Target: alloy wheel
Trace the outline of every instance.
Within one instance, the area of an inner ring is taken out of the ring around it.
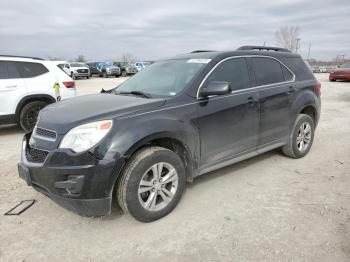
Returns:
[[[160,162],[155,164],[146,171],[143,175],[140,181],[138,191],[138,197],[141,204],[146,210],[151,211],[158,211],[166,207],[172,200],[178,188],[178,174],[175,168],[171,164],[164,162]]]
[[[298,135],[296,139],[296,143],[297,147],[300,152],[305,152],[303,151],[307,150],[310,145],[312,138],[312,132],[311,125],[307,122],[303,122],[300,126],[298,131]]]

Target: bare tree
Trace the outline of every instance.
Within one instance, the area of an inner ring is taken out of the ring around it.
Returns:
[[[79,54],[75,61],[78,62],[86,62],[85,56],[81,54],[80,56]]]
[[[58,57],[48,56],[48,60],[53,61],[62,61],[65,60],[61,57]]]
[[[129,53],[126,53],[122,54],[121,58],[121,62],[126,63],[132,63],[136,61],[137,59],[133,54]]]
[[[289,49],[293,52],[296,52],[299,47],[298,46],[298,39],[300,40],[299,36],[300,34],[300,28],[297,26],[284,26],[279,29],[279,30],[275,32],[275,39],[278,46]]]

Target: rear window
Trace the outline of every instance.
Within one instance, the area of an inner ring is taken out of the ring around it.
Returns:
[[[259,57],[254,57],[253,59],[253,63],[255,71],[255,83],[257,86],[264,85],[279,83],[284,82],[285,80],[282,70],[281,64],[276,60],[271,58]]]
[[[29,78],[39,76],[49,72],[47,68],[41,64],[40,63],[26,62],[15,62],[16,66],[17,66],[18,70],[23,78]]]

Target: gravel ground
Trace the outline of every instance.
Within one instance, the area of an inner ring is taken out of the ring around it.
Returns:
[[[185,261],[350,261],[350,83],[339,82],[333,83],[328,82],[326,73],[317,76],[322,82],[322,112],[313,147],[308,155],[303,159],[295,160],[285,157],[277,150],[219,170],[198,178],[192,184],[188,184],[187,189],[177,208],[168,216],[155,222],[146,224],[136,221],[129,215],[122,215],[119,208],[115,205],[112,215],[102,218],[84,218],[65,210],[31,188],[18,178],[16,165],[20,157],[20,142],[24,132],[14,126],[4,126],[0,128],[0,261]],[[95,78],[88,80],[77,80],[78,94],[94,93],[102,88],[110,88],[123,79],[102,79]],[[37,203],[20,216],[3,216],[2,214],[24,199],[36,199]]]

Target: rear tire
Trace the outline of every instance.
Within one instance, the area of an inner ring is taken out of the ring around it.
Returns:
[[[38,114],[40,110],[44,108],[48,103],[41,101],[35,101],[27,104],[22,108],[20,112],[19,123],[23,130],[27,132],[32,131],[36,123]]]
[[[313,142],[314,136],[315,126],[313,118],[308,115],[304,114],[299,114],[296,119],[290,134],[288,144],[281,149],[285,155],[295,159],[303,157],[308,153],[311,148]]]
[[[119,205],[126,212],[128,212],[136,219],[143,222],[150,222],[162,218],[172,211],[178,203],[182,195],[186,182],[186,177],[184,165],[180,157],[172,151],[161,147],[149,147],[140,150],[132,157],[123,172],[118,182],[116,191]]]

